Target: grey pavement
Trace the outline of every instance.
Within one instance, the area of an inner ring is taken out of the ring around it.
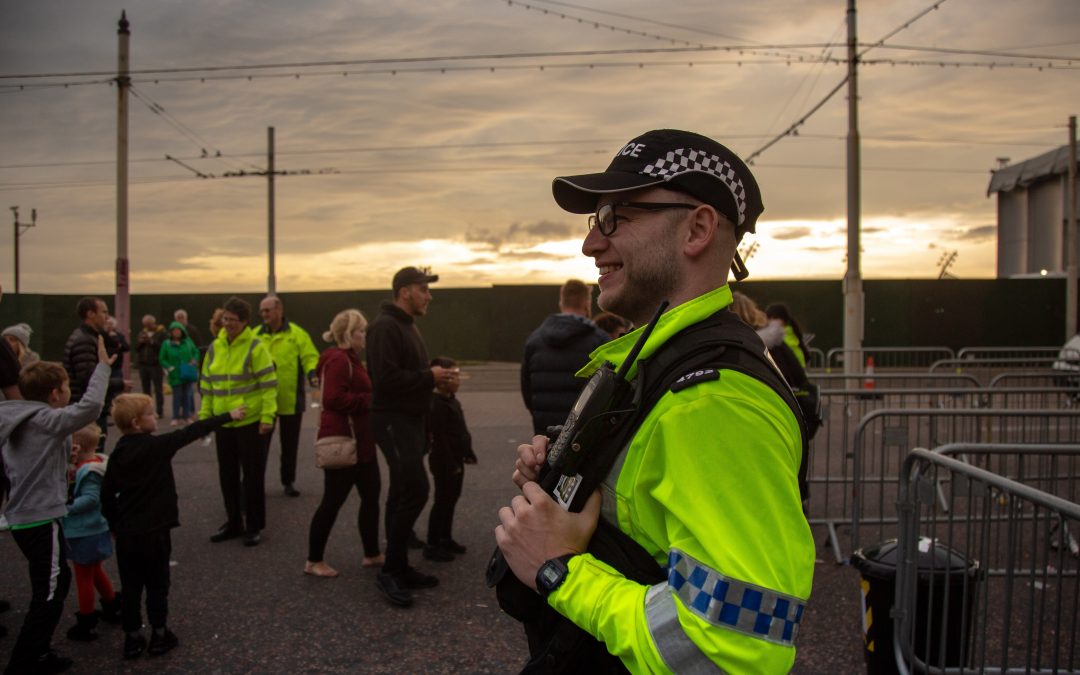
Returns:
[[[213,447],[197,442],[180,451],[174,462],[180,500],[181,526],[173,531],[173,559],[169,625],[180,638],[180,646],[165,656],[124,661],[121,657],[123,637],[119,626],[99,625],[100,640],[78,644],[63,637],[77,606],[74,584],[53,647],[76,661],[71,673],[509,673],[518,671],[528,651],[519,625],[499,611],[494,594],[483,583],[483,568],[493,548],[497,511],[516,494],[509,480],[516,446],[530,436],[531,424],[518,392],[517,364],[465,364],[460,396],[480,463],[466,467],[465,487],[455,517],[455,536],[469,551],[451,563],[426,562],[417,551],[409,552],[413,565],[440,578],[438,588],[416,592],[416,604],[407,610],[390,606],[374,587],[376,570],[360,568],[362,553],[355,523],[359,502],[355,492],[341,509],[324,558],[342,574],[333,580],[303,575],[308,526],[322,493],[322,472],[314,467],[312,446],[317,413],[309,409],[302,433],[297,487],[303,493],[297,499],[284,496],[278,481],[279,451],[275,441],[266,474],[268,524],[260,546],[245,549],[238,539],[214,545],[207,539],[224,520]],[[799,638],[795,673],[847,673],[863,671],[858,574],[851,568],[833,564],[824,545],[824,531],[814,531],[819,545],[814,590]],[[12,601],[13,609],[0,617],[11,633],[0,641],[0,661],[5,664],[28,602],[29,590],[24,561],[10,537],[0,535],[0,597]],[[105,565],[116,587],[120,584],[113,557]],[[415,528],[422,538],[426,528],[426,510]]]

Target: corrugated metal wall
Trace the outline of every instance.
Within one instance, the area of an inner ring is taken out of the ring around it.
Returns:
[[[1055,345],[1064,343],[1064,279],[989,279],[983,280],[865,280],[866,301],[865,346],[944,346],[956,349],[967,346]],[[443,354],[466,360],[519,361],[525,338],[550,313],[557,311],[558,286],[500,286],[472,289],[440,288],[436,283],[428,315],[418,322],[432,355]],[[763,307],[772,302],[785,302],[807,331],[815,334],[813,346],[826,350],[842,344],[843,301],[840,281],[746,281],[737,286]],[[0,306],[0,327],[24,320],[33,327],[32,347],[48,359],[59,359],[66,339],[78,321],[74,309],[80,295],[5,295]],[[348,307],[358,308],[370,319],[376,315],[380,302],[390,298],[389,291],[281,293],[288,317],[308,330],[319,347],[325,346],[319,337],[337,312]],[[133,295],[131,313],[135,332],[142,316],[148,312],[167,323],[178,306],[187,309],[191,321],[207,337],[209,316],[230,294]],[[262,294],[240,294],[256,309]],[[104,297],[112,310],[112,297]]]

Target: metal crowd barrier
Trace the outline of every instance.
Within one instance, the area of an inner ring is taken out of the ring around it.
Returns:
[[[856,429],[853,447],[851,532],[852,550],[859,548],[865,536],[875,542],[895,534],[895,509],[901,465],[909,449],[915,447],[933,447],[954,442],[1026,444],[1080,444],[1080,411],[1073,409],[1033,409],[1025,410],[988,408],[984,409],[880,409],[867,414]],[[830,528],[830,537],[836,534],[835,521]],[[1075,472],[1071,478],[1080,479]]]
[[[1016,408],[1055,409],[1070,408],[1072,397],[1080,393],[1080,389],[1066,390],[1055,388],[1002,388],[991,390],[967,386],[917,389],[889,388],[871,391],[859,389],[822,389],[820,393],[822,414],[824,423],[810,445],[807,476],[809,491],[807,515],[810,524],[827,526],[835,558],[839,562],[845,559],[836,529],[840,525],[850,525],[853,521],[853,497],[856,485],[854,463],[857,434],[864,419],[873,412],[884,410],[899,412],[908,409],[931,409],[944,413],[959,409]],[[891,428],[885,432],[889,439],[901,432]],[[955,382],[970,385],[970,380],[963,376]],[[904,430],[907,438],[918,438],[920,434],[911,434]],[[899,466],[899,456],[893,466]]]
[[[820,348],[808,347],[808,353],[805,355],[807,360],[806,367],[807,370],[814,370],[823,369],[825,366],[825,354]]]
[[[971,358],[950,358],[937,360],[930,365],[929,372],[933,373],[941,369],[949,369],[956,373],[971,372],[993,375],[1003,372],[1019,369],[1030,369],[1049,368],[1059,359],[1047,357],[1002,357],[998,358],[975,359]]]
[[[966,347],[959,350],[956,354],[956,358],[960,359],[969,358],[977,359],[1000,358],[1036,358],[1051,357],[1071,359],[1080,359],[1080,351],[1070,348],[1064,348],[1060,346],[1036,346],[1034,347]]]
[[[917,372],[902,373],[888,372],[890,373],[860,374],[828,373],[808,373],[808,378],[823,388],[838,389],[867,389],[868,383],[872,389],[887,388],[912,388],[955,387],[978,387],[983,385],[978,378],[971,374]]]
[[[868,357],[873,357],[875,368],[925,368],[938,360],[955,358],[955,352],[947,347],[932,347],[867,347],[852,349],[847,349],[840,347],[831,349],[827,352],[825,362],[826,372],[830,372],[832,368],[843,368],[847,358],[855,358],[858,369],[862,369]]]
[[[1008,458],[1014,471],[1028,459],[1037,464],[1048,459],[1076,461],[1079,446],[956,446],[930,451],[919,448],[909,453],[901,467],[897,506],[900,515],[894,603],[890,614],[893,624],[892,646],[898,672],[943,674],[1080,673],[1080,575],[1076,537],[1080,532],[1080,505],[1019,481],[946,455],[984,460],[989,457]]]

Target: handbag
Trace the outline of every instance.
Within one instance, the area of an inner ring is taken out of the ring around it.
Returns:
[[[315,463],[317,468],[326,469],[335,469],[352,467],[358,463],[358,457],[352,419],[348,417],[350,429],[354,432],[352,436],[329,436],[318,439],[318,428],[316,429],[315,454]],[[352,367],[351,362],[347,361],[350,373],[349,379],[352,380]]]
[[[199,374],[195,365],[190,363],[181,363],[179,367],[179,375],[181,382],[197,382],[199,378]]]
[[[348,468],[357,464],[358,459],[356,442],[353,437],[345,436],[329,436],[315,440],[315,462],[317,468],[330,469]]]

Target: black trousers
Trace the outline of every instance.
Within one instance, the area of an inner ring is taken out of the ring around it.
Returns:
[[[71,574],[67,561],[66,542],[60,520],[55,520],[49,523],[26,529],[12,529],[11,534],[26,560],[30,579],[31,595],[30,606],[15,643],[5,673],[21,673],[31,671],[31,663],[50,650],[52,636],[61,617],[71,581]]]
[[[429,515],[427,538],[428,544],[435,544],[452,539],[452,527],[455,506],[462,492],[464,473],[464,464],[459,460],[449,460],[429,455],[428,461],[434,484],[434,493],[432,506]]]
[[[379,496],[381,484],[378,461],[370,461],[345,469],[324,469],[324,491],[322,499],[312,519],[309,531],[309,543],[308,562],[319,562],[323,560],[326,543],[339,511],[346,500],[351,488],[355,486],[361,501],[357,522],[365,557],[376,557],[379,553]]]
[[[425,421],[423,417],[394,413],[372,411],[371,426],[376,441],[388,464],[390,482],[386,501],[385,524],[387,540],[386,560],[383,569],[383,573],[394,574],[404,572],[408,565],[407,548],[412,529],[427,501],[429,484],[422,458],[426,451],[426,436]]]
[[[163,386],[163,370],[161,366],[157,364],[151,365],[140,365],[138,369],[141,382],[141,389],[144,394],[151,395],[151,390],[153,390],[152,396],[155,402],[155,409],[160,418],[163,414],[164,397]]]
[[[250,533],[257,533],[265,527],[265,487],[264,482],[268,451],[266,444],[260,436],[258,422],[239,427],[223,427],[215,432],[220,485],[230,528]],[[242,514],[246,514],[246,529],[244,521]]]
[[[122,589],[122,624],[125,632],[138,631],[142,624],[141,607],[143,592],[145,588],[147,617],[152,628],[163,628],[167,625],[168,605],[168,594],[170,583],[170,569],[171,539],[170,530],[166,529],[135,535],[118,535],[116,539],[116,554]]]
[[[275,422],[275,429],[280,425],[280,441],[281,449],[280,476],[282,485],[289,485],[294,483],[296,479],[296,471],[298,448],[302,422],[302,411],[292,415],[279,415]],[[268,455],[273,435],[273,431],[264,435],[267,456]]]

